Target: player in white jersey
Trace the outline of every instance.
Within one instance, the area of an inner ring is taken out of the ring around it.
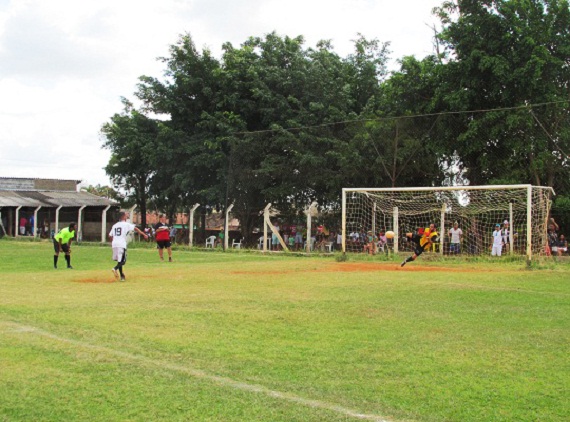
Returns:
[[[128,212],[120,212],[119,217],[119,222],[113,225],[109,234],[109,236],[112,242],[113,260],[117,261],[117,265],[112,270],[112,271],[116,279],[119,279],[119,273],[121,281],[127,281],[123,272],[123,267],[126,263],[127,257],[127,236],[131,231],[136,231],[146,239],[149,237],[134,225],[126,221],[129,217]]]

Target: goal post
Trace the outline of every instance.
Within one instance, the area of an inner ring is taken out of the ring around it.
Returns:
[[[553,189],[549,187],[526,185],[490,185],[478,186],[423,187],[411,188],[343,188],[342,193],[342,252],[362,252],[360,239],[370,231],[377,235],[382,231],[394,231],[395,235],[391,246],[395,253],[411,251],[413,246],[407,241],[405,234],[433,224],[440,233],[439,249],[431,251],[439,254],[490,255],[494,229],[499,223],[503,240],[502,254],[517,254],[526,257],[529,263],[533,256],[545,254],[547,243],[547,227]],[[461,230],[460,244],[450,248],[451,240],[450,230],[455,222]]]

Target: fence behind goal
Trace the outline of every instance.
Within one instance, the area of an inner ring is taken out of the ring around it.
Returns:
[[[502,253],[526,255],[529,261],[533,254],[544,254],[546,250],[548,217],[551,203],[550,197],[554,192],[551,188],[531,185],[503,185],[499,186],[462,186],[431,188],[343,188],[342,205],[342,214],[343,252],[362,252],[361,241],[357,240],[370,231],[377,236],[380,231],[395,231],[392,246],[394,253],[411,250],[411,245],[406,241],[405,234],[434,223],[440,235],[440,242],[435,248],[434,253],[449,254],[449,231],[456,221],[463,232],[461,243],[461,253],[477,255],[489,254],[493,240],[492,234],[497,223],[504,230],[506,243]]]

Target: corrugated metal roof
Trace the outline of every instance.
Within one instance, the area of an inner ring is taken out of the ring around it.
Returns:
[[[28,207],[36,207],[40,206],[47,207],[57,207],[61,205],[65,207],[94,206],[99,206],[116,205],[117,202],[85,192],[47,191],[40,192],[36,191],[0,191],[0,207],[15,207],[19,206]]]
[[[32,178],[1,177],[0,177],[0,190],[21,191],[76,191],[76,185],[82,181],[64,179],[54,179]]]

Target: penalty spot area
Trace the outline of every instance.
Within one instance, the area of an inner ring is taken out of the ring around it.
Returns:
[[[72,282],[79,283],[93,284],[98,283],[108,284],[118,282],[118,281],[109,277],[105,278],[106,277],[101,277],[97,278],[85,278],[74,280],[72,280]]]

